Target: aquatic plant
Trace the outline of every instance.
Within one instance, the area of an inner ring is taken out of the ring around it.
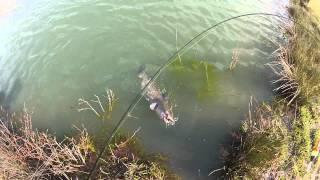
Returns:
[[[176,28],[176,37],[175,35],[176,39],[176,48],[177,54],[179,61],[180,65],[182,62],[182,61],[178,46],[178,31]]]
[[[78,104],[80,107],[78,110],[79,112],[88,110],[93,112],[97,117],[103,120],[107,119],[111,119],[113,110],[116,102],[117,102],[117,100],[114,93],[111,89],[107,89],[106,91],[106,95],[103,95],[103,100],[101,101],[99,96],[95,95],[94,94],[95,99],[91,100],[87,100],[83,98],[78,99]]]
[[[168,67],[169,75],[171,80],[175,80],[181,84],[188,85],[186,88],[191,88],[194,92],[196,97],[201,100],[207,99],[209,97],[214,97],[217,92],[217,71],[215,67],[211,64],[206,61],[197,60],[193,60],[186,58],[182,59],[178,58]],[[192,81],[194,83],[188,83]]]

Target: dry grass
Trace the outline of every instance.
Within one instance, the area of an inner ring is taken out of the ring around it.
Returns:
[[[238,49],[234,49],[233,51],[232,60],[229,66],[229,70],[234,70],[237,65],[239,61],[239,50]]]
[[[73,175],[78,175],[82,174],[81,169],[85,166],[88,153],[88,149],[82,145],[88,142],[89,140],[88,134],[84,131],[82,131],[79,139],[77,140],[73,138],[67,138],[62,142],[58,142],[55,137],[51,136],[47,133],[34,131],[32,130],[31,115],[25,110],[19,114],[9,114],[1,108],[1,113],[6,115],[0,117],[8,117],[6,118],[2,118],[0,124],[0,155],[4,155],[2,158],[6,160],[5,154],[6,155],[10,155],[11,162],[17,166],[7,166],[6,161],[2,161],[0,166],[3,166],[2,170],[4,175],[8,177],[11,176],[20,176],[15,179],[47,179],[54,178],[58,179],[63,178],[69,179]],[[17,171],[12,167],[16,167]],[[22,173],[23,176],[19,175]]]
[[[15,159],[15,154],[11,152],[6,152],[0,151],[0,170],[1,168],[0,175],[0,179],[30,179],[29,177],[30,173],[27,168],[26,165]]]
[[[268,64],[272,69],[274,73],[278,76],[278,79],[274,80],[273,83],[277,86],[274,90],[279,94],[290,104],[300,95],[301,89],[297,81],[298,77],[297,70],[293,64],[292,61],[289,48],[280,45],[280,46],[274,53],[278,54],[276,60]]]
[[[285,22],[281,28],[288,39],[286,45],[279,45],[279,49],[274,53],[278,53],[277,59],[269,64],[279,78],[273,82],[277,85],[276,91],[290,104],[296,100],[298,100],[300,104],[307,102],[319,97],[320,91],[320,25],[319,27],[320,22],[307,10],[306,6],[301,7],[300,4],[305,4],[305,1],[299,1],[295,0],[289,10],[296,23],[294,24]]]
[[[57,141],[55,137],[45,132],[40,132],[32,130],[31,116],[25,108],[22,113],[12,114],[0,108],[0,179],[82,179],[87,177],[89,171],[97,158],[97,153],[86,130],[79,130],[80,133],[74,138],[66,138],[61,141]],[[109,150],[98,167],[94,179],[177,179],[177,177],[168,172],[163,166],[161,162],[156,159],[146,158],[150,156],[140,152],[135,136],[136,132],[129,138],[122,136],[109,146]]]
[[[289,41],[290,45],[289,49],[291,54],[292,62],[296,69],[296,80],[301,90],[301,99],[308,101],[318,97],[320,93],[320,42],[320,23],[317,18],[314,17],[308,9],[295,5],[292,6],[293,11],[292,15],[297,23],[292,28],[295,32],[293,36],[289,36]]]
[[[259,179],[266,176],[270,177],[270,176],[281,173],[281,168],[287,159],[289,142],[287,126],[283,120],[286,116],[280,114],[280,110],[276,110],[285,106],[279,105],[273,107],[265,104],[259,106],[255,105],[251,101],[247,120],[244,122],[240,131],[233,133],[233,141],[232,145],[229,149],[224,158],[226,162],[226,174],[230,179],[245,178]]]
[[[107,89],[106,91],[106,95],[103,95],[103,98],[98,97],[100,96],[94,95],[95,98],[90,100],[87,100],[83,98],[78,99],[78,104],[80,107],[78,110],[79,112],[86,111],[88,110],[92,112],[99,118],[103,120],[107,119],[111,119],[114,108],[117,101],[117,97],[116,99],[114,92],[110,89]]]
[[[145,179],[156,180],[175,179],[179,179],[177,176],[172,174],[167,170],[163,167],[162,163],[159,158],[148,157],[149,155],[144,154],[139,147],[139,145],[135,138],[132,137],[130,138],[123,137],[119,136],[114,144],[109,146],[109,150],[107,155],[105,159],[101,159],[102,161],[100,164],[99,171],[96,175],[97,179]]]
[[[243,122],[242,126],[239,131],[233,133],[233,142],[231,147],[228,151],[224,152],[224,158],[226,162],[226,176],[237,179],[245,178],[254,179],[277,179],[281,178],[290,179],[297,179],[309,177],[311,172],[307,171],[307,165],[310,159],[310,153],[312,149],[313,133],[315,125],[318,123],[313,109],[309,106],[298,106],[297,104],[289,106],[275,101],[272,106],[265,104],[253,106],[251,102],[247,120]]]
[[[279,78],[273,81],[276,87],[275,90],[280,96],[279,102],[273,103],[272,106],[263,104],[255,107],[250,106],[249,114],[240,131],[233,134],[234,140],[229,152],[225,152],[226,166],[226,175],[232,178],[245,179],[277,179],[281,178],[290,179],[302,179],[310,176],[310,172],[307,172],[307,165],[309,161],[312,147],[312,133],[313,129],[319,129],[320,101],[319,97],[320,91],[320,38],[319,21],[312,17],[307,10],[306,2],[294,0],[294,6],[289,9],[292,16],[297,23],[295,24],[284,24],[282,27],[287,38],[286,44],[282,45],[274,52],[277,56],[276,60],[268,64]],[[314,170],[319,173],[319,168]],[[286,101],[286,105],[282,104]]]

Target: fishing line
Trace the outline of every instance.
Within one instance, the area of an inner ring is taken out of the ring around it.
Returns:
[[[140,101],[146,92],[151,83],[154,82],[156,78],[160,75],[162,71],[173,63],[175,58],[178,56],[182,56],[185,52],[193,47],[204,38],[208,35],[210,31],[220,25],[232,20],[237,19],[242,17],[253,16],[266,16],[279,17],[277,18],[288,20],[295,23],[300,24],[291,19],[291,18],[276,14],[268,13],[247,13],[249,14],[244,14],[232,17],[219,22],[212,26],[206,29],[194,37],[178,50],[162,65],[160,67],[154,74],[151,78],[150,80],[141,91],[141,93],[137,95],[125,112],[121,117],[119,121],[113,130],[111,136],[104,142],[104,146],[102,150],[99,154],[88,176],[88,180],[90,179],[94,171],[97,167],[99,161],[102,156],[106,150],[107,147],[111,142],[116,134],[127,118]]]

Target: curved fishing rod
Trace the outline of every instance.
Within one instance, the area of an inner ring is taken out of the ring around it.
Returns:
[[[93,173],[96,168],[99,161],[101,157],[104,153],[108,145],[109,145],[120,128],[132,111],[137,105],[140,101],[146,92],[147,89],[150,85],[161,73],[161,72],[171,64],[172,64],[174,59],[179,55],[183,55],[188,48],[187,47],[193,43],[195,44],[200,41],[205,37],[206,37],[208,32],[220,25],[232,20],[237,19],[242,17],[253,16],[260,16],[258,15],[266,16],[279,17],[277,18],[288,20],[292,22],[297,23],[292,19],[281,15],[269,13],[247,13],[249,14],[244,14],[232,17],[219,22],[212,26],[206,29],[194,37],[190,40],[183,46],[170,57],[155,73],[151,78],[150,80],[141,91],[141,93],[136,96],[132,103],[121,117],[119,121],[113,130],[111,136],[104,142],[104,146],[102,150],[99,154],[88,176],[88,180],[90,179]],[[194,41],[200,37],[201,37],[198,41]]]

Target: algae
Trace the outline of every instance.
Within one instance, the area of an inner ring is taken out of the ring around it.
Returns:
[[[217,96],[218,90],[218,69],[213,65],[203,60],[197,60],[185,58],[181,59],[177,59],[169,66],[168,71],[170,79],[176,82],[186,90],[189,91],[196,96],[198,100],[202,101],[204,100],[211,99]]]

